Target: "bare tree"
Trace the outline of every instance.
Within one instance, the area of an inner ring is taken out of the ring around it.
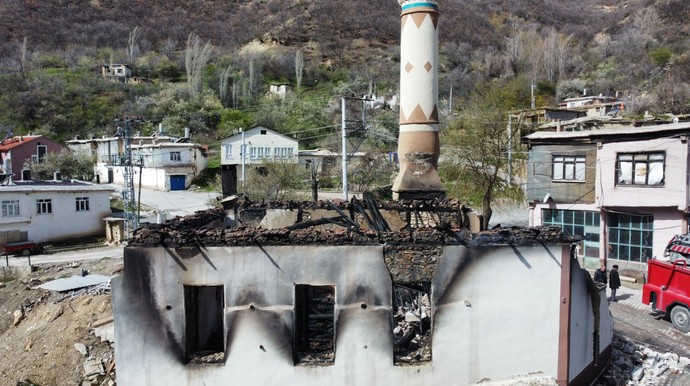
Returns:
[[[297,50],[295,54],[295,75],[296,85],[295,83],[296,91],[295,89],[297,95],[300,95],[302,81],[304,64],[303,55],[301,50]]]
[[[28,71],[28,64],[27,41],[27,37],[25,36],[23,40],[23,42],[20,48],[20,56],[19,65],[21,74],[24,79],[27,77]]]
[[[220,74],[219,81],[219,98],[222,104],[226,105],[227,100],[228,82],[230,77],[231,71],[231,65],[228,65],[226,69]]]
[[[185,64],[187,79],[187,83],[191,98],[195,100],[201,91],[203,71],[211,57],[213,52],[213,45],[209,42],[203,43],[198,35],[190,32],[185,50]]]
[[[140,27],[136,26],[129,33],[127,51],[127,59],[129,64],[133,64],[135,61],[139,51],[139,47],[138,43],[139,37]]]

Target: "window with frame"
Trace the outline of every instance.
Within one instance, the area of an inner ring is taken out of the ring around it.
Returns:
[[[250,159],[257,159],[258,157],[258,151],[256,147],[250,147]]]
[[[554,155],[552,158],[552,179],[558,181],[585,181],[586,161],[586,157],[583,155]]]
[[[88,211],[90,210],[89,201],[89,197],[76,197],[76,210],[77,212],[84,211]]]
[[[175,152],[170,152],[170,161],[181,161],[181,152],[177,151],[173,151]]]
[[[664,179],[665,152],[649,152],[647,153],[620,153],[617,155],[616,170],[616,185],[629,186],[664,186]]]
[[[608,258],[644,263],[653,256],[653,215],[638,215],[619,213],[608,213]]]
[[[3,200],[1,203],[1,211],[2,217],[11,217],[20,215],[19,206],[19,200]]]
[[[582,245],[584,256],[591,258],[599,258],[600,252],[600,212],[569,210],[547,209],[542,209],[542,224],[560,227],[566,235],[575,236],[579,236],[584,238]]]
[[[37,214],[48,214],[52,213],[52,200],[50,199],[37,199],[36,202],[36,208]]]
[[[39,143],[37,146],[37,152],[36,154],[37,158],[37,162],[39,162],[39,163],[44,161],[47,154],[47,145],[44,145]]]
[[[232,145],[226,145],[225,148],[226,151],[225,152],[226,159],[232,159],[233,157]]]

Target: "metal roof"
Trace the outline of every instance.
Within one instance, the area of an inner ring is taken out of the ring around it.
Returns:
[[[109,282],[112,277],[106,276],[93,274],[95,275],[77,276],[77,275],[67,278],[63,278],[44,283],[38,287],[41,288],[54,291],[63,292],[92,286]]]
[[[667,133],[679,133],[690,131],[690,122],[675,123],[636,127],[635,126],[612,128],[605,128],[592,130],[572,131],[562,131],[558,132],[548,131],[538,131],[523,137],[527,140],[533,141],[546,140],[559,140],[590,139],[598,137],[615,136],[645,135]]]

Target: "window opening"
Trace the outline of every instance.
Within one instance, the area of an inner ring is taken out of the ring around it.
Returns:
[[[222,286],[184,286],[185,328],[185,350],[188,363],[222,363],[224,359],[225,341],[224,316],[224,292]]]
[[[173,152],[170,152],[170,161],[181,161],[181,152],[177,151]]]
[[[2,203],[2,216],[5,217],[19,216],[20,215],[19,206],[19,201],[17,200],[3,200]]]
[[[294,341],[294,358],[295,364],[312,365],[330,365],[334,363],[335,357],[335,287],[328,286],[295,285],[295,318]]]
[[[646,263],[653,255],[653,216],[649,215],[636,215],[620,213],[609,213],[608,232],[608,258]]]
[[[89,203],[89,197],[76,197],[76,211],[88,211],[90,210]]]
[[[664,174],[665,152],[657,152],[655,153],[622,153],[617,155],[616,174],[616,185],[622,185],[649,186],[664,186]]]
[[[36,152],[37,158],[37,162],[43,162],[47,154],[47,146],[39,143],[37,146],[37,154]]]
[[[50,199],[37,199],[36,202],[36,206],[37,214],[47,214],[52,213],[52,200]]]
[[[586,159],[585,156],[562,156],[558,155],[553,157],[553,170],[552,172],[553,180],[562,181],[585,181]]]
[[[432,313],[430,299],[430,283],[423,283],[415,286],[406,286],[394,284],[393,291],[393,297],[394,327],[393,331],[394,337],[394,365],[418,364],[431,361],[432,357],[431,344],[431,319]]]
[[[567,235],[584,237],[581,243],[581,254],[589,258],[599,258],[600,234],[600,212],[550,209],[542,209],[542,224],[556,226],[560,227]]]

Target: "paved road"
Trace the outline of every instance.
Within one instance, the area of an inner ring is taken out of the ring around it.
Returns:
[[[134,194],[138,197],[141,192],[141,203],[146,207],[155,209],[157,211],[166,213],[168,219],[178,216],[183,216],[196,213],[196,211],[209,209],[215,206],[211,203],[221,194],[216,192],[212,192],[190,191],[186,190],[180,191],[160,191],[143,188],[139,191],[137,187]],[[116,194],[121,195],[122,186],[116,185],[109,185],[116,190]],[[149,221],[146,218],[141,221]],[[154,218],[151,222],[155,222]]]
[[[5,267],[9,262],[9,266],[28,266],[30,260],[32,265],[55,263],[67,263],[75,261],[90,260],[94,260],[107,257],[112,258],[122,258],[123,254],[123,245],[117,246],[108,246],[92,248],[82,250],[70,251],[30,256],[31,257],[16,256],[2,257],[0,261],[0,266]]]
[[[675,329],[667,317],[652,313],[651,307],[642,303],[641,284],[625,283],[617,292],[618,302],[610,302],[610,308],[614,321],[614,332],[618,334],[647,345],[655,351],[664,352],[674,352],[682,356],[690,358],[690,333],[683,333]]]

